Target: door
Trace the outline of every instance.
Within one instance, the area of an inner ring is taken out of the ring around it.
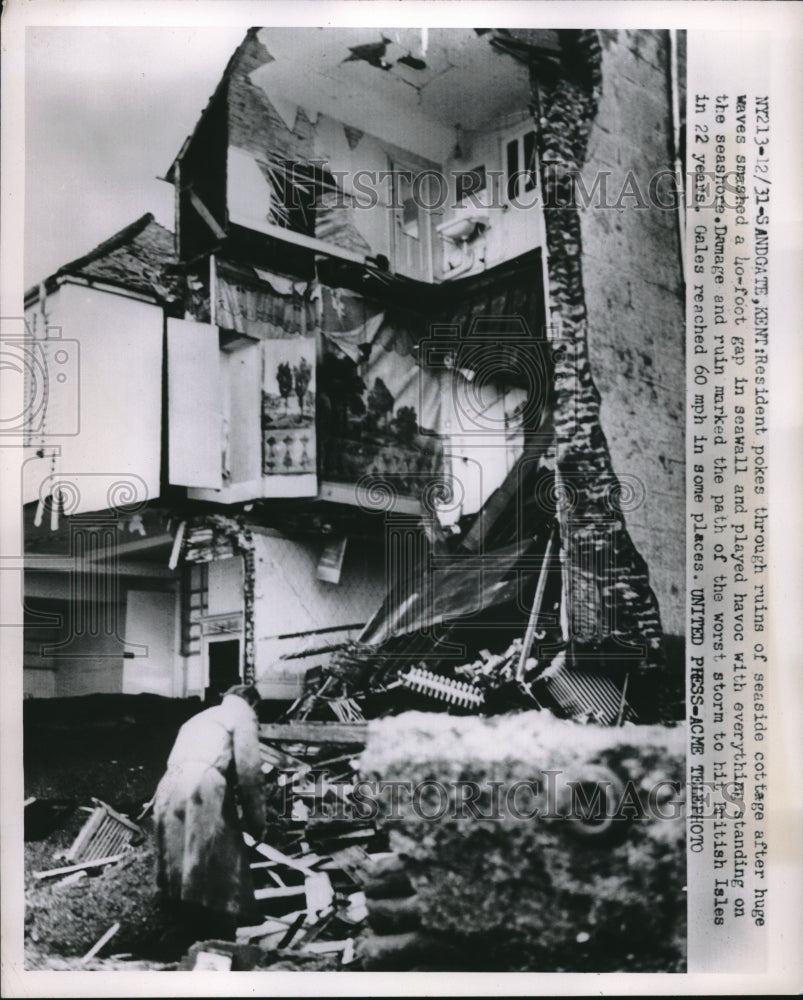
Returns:
[[[241,683],[240,652],[240,641],[236,639],[212,641],[208,642],[208,682],[205,692],[205,701],[209,703],[217,703],[223,693],[232,686]]]
[[[415,279],[427,281],[431,280],[431,219],[427,206],[433,204],[429,195],[431,183],[423,168],[397,162],[390,165],[393,173],[392,227],[393,253],[393,267],[396,273]]]

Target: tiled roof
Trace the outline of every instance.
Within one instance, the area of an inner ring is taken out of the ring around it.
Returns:
[[[62,266],[49,280],[48,285],[61,277],[74,276],[154,296],[163,301],[173,300],[178,292],[176,279],[171,269],[176,262],[173,234],[155,221],[152,213],[147,213],[85,255]]]

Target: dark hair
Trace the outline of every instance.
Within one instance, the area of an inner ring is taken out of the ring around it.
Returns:
[[[223,693],[223,697],[234,695],[241,697],[250,705],[255,708],[259,704],[261,697],[256,686],[252,684],[247,685],[234,685]]]

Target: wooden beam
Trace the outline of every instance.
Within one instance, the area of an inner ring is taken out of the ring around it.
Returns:
[[[227,234],[197,194],[190,187],[189,192],[190,201],[196,211],[207,225],[218,240],[222,240],[226,238]]]
[[[25,568],[26,572],[37,573],[55,573],[62,574],[97,573],[97,564],[93,563],[84,567],[76,564],[76,560],[71,556],[57,556],[35,553],[30,553],[25,556],[26,563]],[[172,581],[176,581],[176,572],[171,570],[166,566],[151,562],[121,561],[117,567],[117,575],[150,578],[157,578]]]
[[[280,898],[305,895],[305,885],[298,886],[268,887],[254,890],[254,898],[258,900]]]
[[[288,723],[260,724],[260,738],[269,741],[280,741],[331,744],[366,744],[368,722],[331,722],[299,721]]]
[[[259,227],[259,231],[271,237],[324,255],[360,264],[365,264],[365,254],[359,254],[318,238],[308,236],[291,229],[268,222],[262,222]]]
[[[173,543],[173,536],[167,533],[121,542],[112,547],[100,550],[99,554],[90,559],[94,562],[101,562],[108,558],[109,552],[114,552],[118,557],[155,548],[166,547]]]
[[[111,939],[119,931],[121,926],[119,922],[115,922],[101,937],[79,961],[82,966],[95,956]]]
[[[356,503],[354,486],[330,481],[320,481],[319,483],[317,499],[354,506]],[[396,496],[394,499],[393,514],[403,514],[420,515],[422,511],[421,501],[413,497]]]

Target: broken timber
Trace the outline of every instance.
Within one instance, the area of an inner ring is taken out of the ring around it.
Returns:
[[[119,931],[121,926],[119,922],[115,922],[80,960],[80,964],[83,965],[93,958],[111,939]]]
[[[344,722],[328,722],[298,721],[289,723],[260,724],[260,736],[262,740],[325,744],[355,744],[366,745],[368,724],[364,721]]]
[[[119,853],[111,856],[100,858],[45,871],[41,871],[34,873],[34,878],[39,880],[60,875],[64,875],[90,868],[105,866],[119,861],[126,857],[126,853]]]

